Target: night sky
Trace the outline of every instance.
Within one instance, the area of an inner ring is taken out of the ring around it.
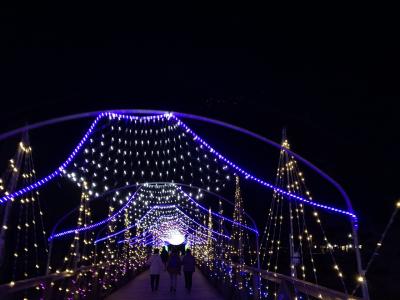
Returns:
[[[0,127],[2,132],[49,118],[93,110],[127,108],[150,108],[194,113],[226,121],[256,132],[279,142],[284,126],[295,151],[321,168],[342,184],[348,192],[359,215],[364,239],[375,244],[399,197],[400,139],[399,126],[399,53],[397,28],[389,8],[334,7],[292,8],[283,10],[270,7],[204,7],[188,8],[167,6],[155,8],[92,6],[88,7],[42,6],[35,3],[33,7],[1,9],[0,101],[1,109]],[[243,164],[256,173],[263,175],[263,171],[232,138],[226,141],[212,133],[212,128],[196,123],[190,123],[194,129],[213,142],[221,152],[237,161],[244,158]],[[50,157],[36,153],[39,162],[51,161],[50,166],[37,166],[45,172],[53,169],[73,147],[85,129],[84,122],[71,126],[64,137],[60,138]],[[385,259],[377,260],[376,273],[394,274],[395,267],[386,270],[384,264],[400,262],[400,247],[397,240],[400,224],[398,219],[389,235]],[[254,151],[256,159],[267,160],[266,164],[276,167],[277,156],[264,155],[262,146]],[[4,161],[12,154],[2,142],[0,150]],[[53,143],[43,138],[42,143]]]

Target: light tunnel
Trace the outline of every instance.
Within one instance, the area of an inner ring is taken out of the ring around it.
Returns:
[[[48,235],[43,231],[45,240],[49,242],[49,252],[46,273],[51,271],[53,245],[68,251],[70,258],[65,257],[68,272],[73,264],[84,266],[91,258],[100,267],[105,261],[109,266],[117,266],[125,273],[127,262],[139,258],[140,264],[144,261],[146,251],[165,245],[175,245],[189,244],[196,249],[196,256],[207,264],[211,264],[223,271],[226,258],[232,264],[236,258],[242,259],[242,263],[259,269],[264,267],[268,273],[273,266],[277,275],[279,255],[281,272],[296,278],[301,275],[317,283],[316,268],[314,268],[316,246],[328,249],[327,256],[334,260],[334,270],[343,286],[342,271],[329,250],[332,246],[326,237],[318,213],[327,212],[333,216],[349,218],[354,233],[352,237],[358,263],[357,217],[354,213],[346,193],[333,179],[284,145],[280,145],[245,129],[213,119],[186,114],[161,111],[133,110],[119,110],[88,113],[64,117],[35,124],[0,135],[0,140],[22,132],[65,121],[88,117],[96,117],[67,159],[49,174],[1,197],[0,204],[23,201],[56,178],[62,178],[81,191],[80,205],[59,218]],[[347,211],[310,198],[299,189],[299,193],[277,181],[273,184],[254,175],[223,155],[196,133],[184,122],[184,118],[205,122],[231,129],[255,138],[276,148],[303,163],[326,179],[340,192],[347,204]],[[255,221],[243,208],[241,201],[240,184],[251,182],[273,192],[269,211],[263,212],[267,223],[263,232],[259,232]],[[303,250],[308,250],[301,253],[302,266],[292,260],[293,255]],[[303,207],[307,207],[307,216],[316,223],[307,228]],[[70,225],[74,215],[78,216],[76,225]],[[285,218],[282,212],[283,206],[285,202]],[[305,270],[308,263],[309,275]],[[93,250],[85,252],[85,248]]]

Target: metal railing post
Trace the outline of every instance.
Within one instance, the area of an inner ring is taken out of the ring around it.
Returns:
[[[354,221],[350,224],[352,224],[353,242],[355,249],[356,260],[357,264],[358,276],[361,276],[362,280],[361,285],[362,292],[362,296],[364,300],[369,300],[369,292],[368,288],[367,279],[365,276],[365,271],[362,266],[362,262],[361,255],[359,247],[358,234],[357,224]]]

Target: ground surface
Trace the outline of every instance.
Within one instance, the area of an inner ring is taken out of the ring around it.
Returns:
[[[193,276],[193,285],[191,293],[189,294],[184,287],[184,275],[178,276],[177,290],[175,294],[169,292],[170,284],[169,277],[167,272],[163,272],[160,277],[160,283],[158,291],[152,292],[150,286],[150,279],[149,270],[139,275],[133,280],[106,298],[106,300],[119,300],[132,299],[149,300],[153,299],[158,300],[166,300],[171,299],[178,300],[182,299],[203,300],[218,300],[223,298],[207,280],[198,269]]]

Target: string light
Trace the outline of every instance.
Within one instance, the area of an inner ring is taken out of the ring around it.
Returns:
[[[331,254],[340,244],[328,240],[323,229],[318,208],[348,216],[356,220],[356,216],[349,212],[315,202],[305,187],[303,173],[299,171],[296,161],[284,150],[289,148],[288,141],[283,142],[281,153],[287,160],[277,168],[277,182],[273,185],[255,177],[230,161],[215,150],[174,115],[168,114],[140,117],[111,113],[102,113],[94,121],[78,145],[59,168],[48,176],[36,182],[34,171],[21,174],[28,181],[23,188],[0,198],[0,202],[16,200],[21,207],[29,207],[37,203],[38,197],[30,197],[37,188],[59,176],[66,178],[82,191],[75,228],[52,234],[48,240],[54,242],[57,238],[70,236],[71,241],[59,270],[54,264],[48,267],[57,274],[66,273],[75,274],[63,282],[50,284],[58,291],[60,298],[71,298],[89,295],[95,285],[100,284],[102,291],[110,291],[130,271],[139,269],[145,264],[147,251],[151,248],[159,248],[167,244],[178,244],[185,242],[190,245],[200,264],[209,271],[212,278],[221,278],[239,290],[253,295],[252,277],[244,266],[255,266],[258,248],[253,242],[259,237],[256,225],[248,226],[244,211],[240,179],[248,179],[273,190],[273,199],[268,214],[264,236],[266,240],[261,246],[264,266],[275,275],[281,270],[280,260],[286,259],[291,277],[317,281],[317,264],[312,249],[326,249]],[[222,202],[218,199],[218,212],[202,204],[203,198],[211,197],[211,192],[232,192],[233,184],[235,188],[233,218],[225,217]],[[39,248],[37,235],[32,235],[33,243],[26,242],[14,252],[15,259],[33,257]],[[101,197],[108,206],[108,214],[105,219],[94,222],[92,215],[92,200]],[[16,230],[26,239],[31,230],[37,232],[36,221],[22,216]],[[323,246],[316,247],[320,237],[305,220],[308,213],[321,229],[323,238]],[[333,270],[343,283],[344,273],[333,257]],[[10,170],[15,173],[23,172],[15,160],[10,160]],[[288,244],[295,250],[289,259],[281,254]],[[28,144],[23,143],[18,146],[27,155],[33,151]],[[294,227],[289,236],[284,231],[286,223]],[[81,266],[90,266],[90,270],[85,272],[78,271]],[[33,273],[24,268],[24,277],[29,277]],[[182,188],[182,183],[188,184],[187,191]],[[362,282],[365,277],[357,276],[357,281]],[[6,189],[0,179],[0,190]],[[41,265],[37,263],[32,266],[38,270]],[[136,188],[133,192],[132,183],[136,183]],[[276,290],[268,295],[277,295]],[[285,209],[289,204],[288,215]],[[400,201],[395,205],[400,208]]]
[[[317,272],[318,267],[317,262],[321,260],[315,258],[315,252],[319,243],[321,238],[333,263],[333,269],[342,285],[346,293],[347,291],[343,279],[344,275],[333,255],[333,249],[339,246],[330,243],[322,226],[320,215],[316,208],[311,206],[312,211],[310,213],[320,230],[319,232],[306,221],[307,211],[305,206],[302,201],[285,201],[285,195],[279,192],[274,192],[270,207],[267,213],[267,222],[261,242],[261,264],[269,271],[281,273],[288,272],[292,278],[296,278],[300,277],[302,280],[313,281],[317,284],[319,283]],[[313,200],[310,191],[306,188],[305,183],[304,173],[300,171],[296,160],[285,150],[291,148],[285,136],[284,135],[276,176],[275,185],[286,189],[291,193],[298,195],[305,195],[308,199]],[[285,210],[287,206],[288,213],[284,215]],[[290,251],[281,251],[282,247]],[[276,285],[271,287],[276,291]],[[346,235],[349,239],[353,236]],[[311,235],[311,227],[314,231]],[[268,290],[269,286],[264,287]],[[286,223],[282,222],[286,219]],[[285,236],[289,236],[288,240]],[[323,249],[322,245],[319,249]]]
[[[94,129],[100,120],[107,117],[111,120],[116,119],[120,120],[122,119],[143,122],[165,119],[169,120],[170,119],[175,120],[176,124],[184,129],[186,133],[192,135],[194,141],[198,142],[202,146],[209,150],[210,153],[220,160],[233,168],[248,179],[250,179],[266,187],[283,194],[289,197],[303,202],[310,205],[332,211],[341,214],[347,215],[356,220],[358,219],[353,213],[311,201],[297,195],[292,194],[252,175],[227,159],[223,156],[197,135],[184,123],[175,116],[169,113],[162,115],[146,116],[142,117],[118,114],[107,112],[101,112],[93,122],[82,139],[64,163],[55,171],[37,182],[9,195],[0,198],[0,204],[14,197],[20,196],[31,190],[35,189],[46,183],[62,173],[65,169],[72,161],[85,143],[92,134]],[[143,170],[141,175],[144,175]]]

